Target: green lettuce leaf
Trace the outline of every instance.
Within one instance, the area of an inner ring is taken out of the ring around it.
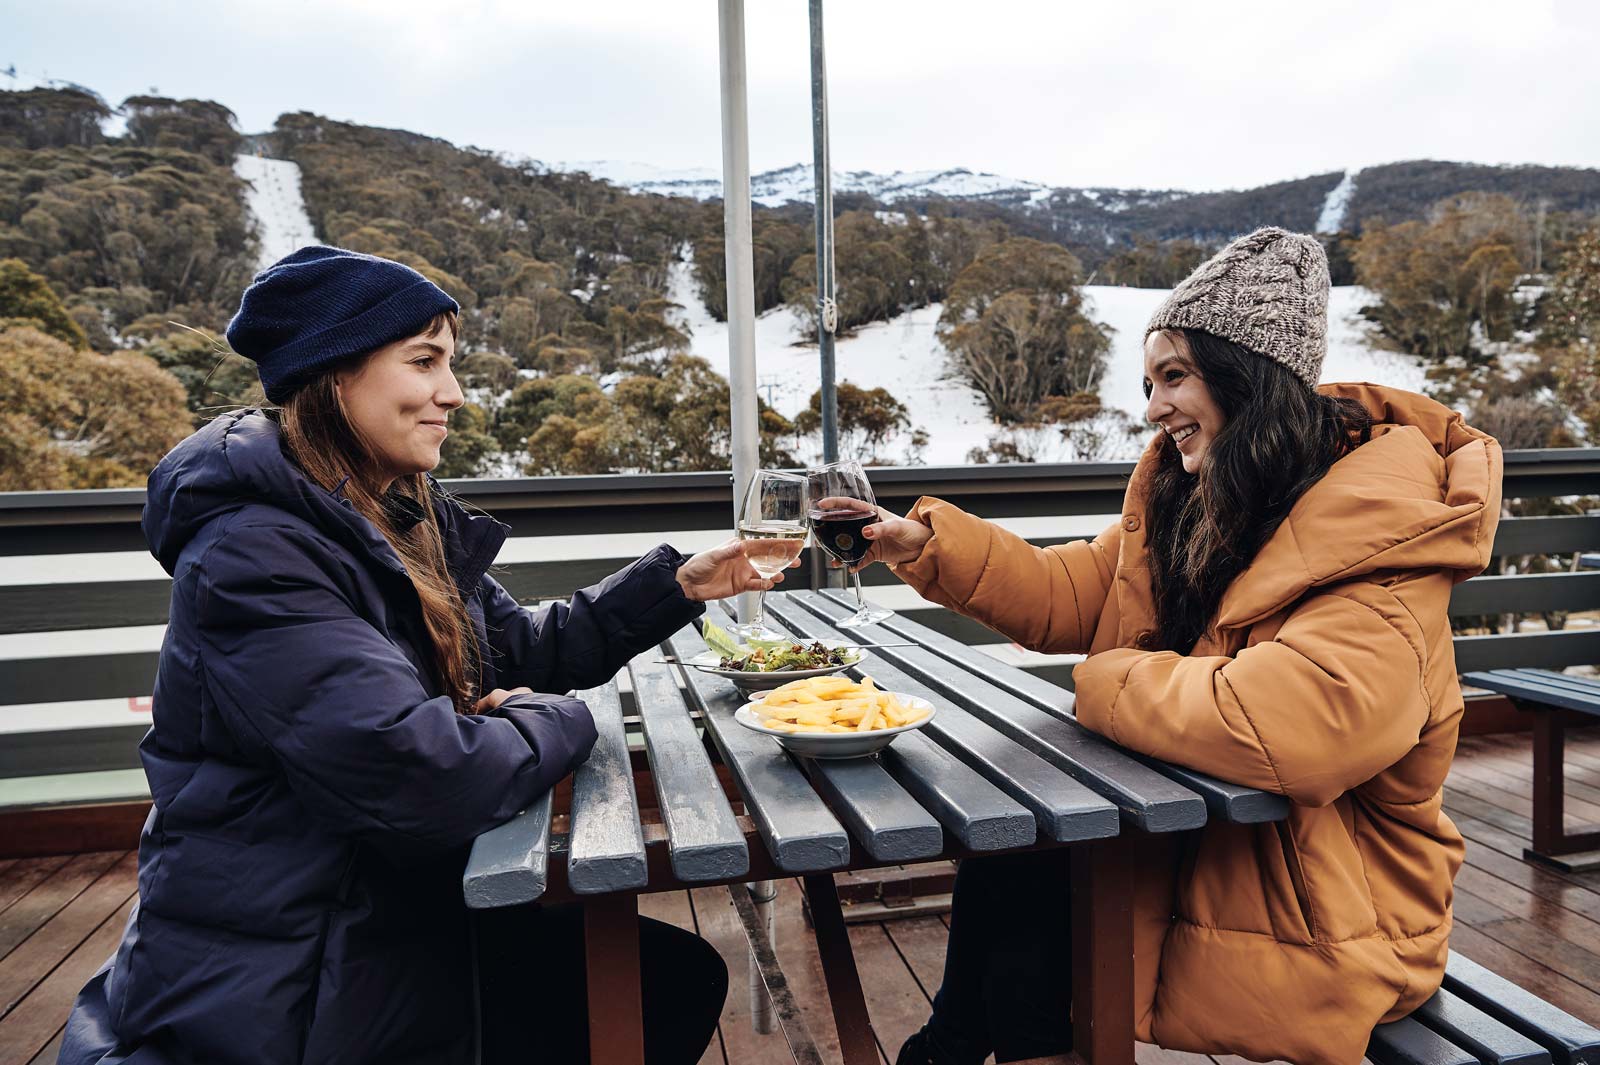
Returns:
[[[748,653],[729,632],[709,621],[703,621],[701,634],[704,641],[713,652],[726,657],[741,657]]]

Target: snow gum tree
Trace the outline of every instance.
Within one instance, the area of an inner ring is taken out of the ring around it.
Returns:
[[[1514,296],[1519,280],[1531,264],[1531,229],[1519,206],[1507,196],[1472,193],[1442,201],[1433,208],[1427,220],[1385,225],[1380,222],[1368,223],[1353,254],[1359,282],[1375,294],[1378,302],[1362,309],[1393,347],[1422,357],[1428,364],[1431,393],[1448,402],[1459,402],[1482,391],[1486,381],[1499,369],[1495,344],[1510,341],[1524,324],[1525,312]]]
[[[192,429],[183,386],[147,356],[130,352],[101,355],[85,348],[76,348],[27,324],[0,329],[0,491],[141,486],[154,464]]]
[[[1081,289],[1083,271],[1077,259],[1064,248],[1027,238],[1012,238],[987,247],[962,271],[952,284],[937,329],[950,358],[952,374],[979,391],[997,422],[1010,423],[1024,420],[1046,397],[1095,392],[1105,369],[1110,342],[1110,329],[1091,320]]]
[[[1584,426],[1590,442],[1600,441],[1600,226],[1579,236],[1565,254],[1542,308],[1541,341],[1550,345],[1560,397]]]

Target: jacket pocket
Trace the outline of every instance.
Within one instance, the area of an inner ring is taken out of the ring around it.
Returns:
[[[1299,886],[1290,872],[1293,841],[1274,824],[1237,824],[1218,822],[1204,827],[1192,860],[1181,875],[1177,914],[1184,920],[1204,928],[1264,935],[1280,942],[1310,944],[1313,907],[1303,875]]]
[[[351,846],[344,867],[334,892],[333,903],[321,916],[316,947],[309,975],[305,1010],[301,1034],[299,1060],[305,1061],[313,1027],[317,1018],[323,972],[326,964],[329,943],[333,933],[334,922],[346,907],[357,869],[358,850]]]
[[[1284,869],[1290,883],[1300,916],[1309,937],[1313,942],[1321,938],[1315,912],[1306,882],[1304,870],[1294,838],[1292,825],[1287,821],[1273,822],[1282,853]]]

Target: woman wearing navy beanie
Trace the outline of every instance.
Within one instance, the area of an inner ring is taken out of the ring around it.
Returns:
[[[153,726],[140,748],[154,803],[140,840],[139,898],[117,952],[85,986],[69,1019],[59,1061],[74,1064],[455,1063],[588,1061],[581,921],[568,907],[524,908],[482,914],[480,1002],[461,880],[471,841],[525,808],[586,758],[597,735],[586,705],[560,693],[596,686],[703,611],[702,601],[769,587],[733,542],[688,559],[665,544],[564,604],[526,611],[487,572],[508,532],[497,520],[467,511],[429,478],[462,393],[452,372],[458,304],[433,283],[400,263],[335,248],[303,247],[256,277],[227,331],[233,349],[255,361],[273,408],[224,414],[178,445],[152,472],[142,525],[152,552],[174,579],[154,698]],[[651,1063],[696,1062],[714,1033],[728,978],[716,951],[687,931],[641,920],[645,1039]],[[482,1011],[483,1046],[475,1047],[475,1009]]]

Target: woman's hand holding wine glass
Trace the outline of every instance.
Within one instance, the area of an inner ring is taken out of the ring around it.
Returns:
[[[758,574],[774,582],[781,581],[783,570],[797,564],[807,536],[808,486],[805,478],[776,471],[758,470],[753,477],[740,507],[737,530],[742,553]],[[746,639],[782,639],[783,635],[764,624],[764,599],[758,597],[752,618],[729,627],[731,632]]]
[[[844,496],[833,496],[818,500],[815,509],[821,512],[875,512],[879,520],[864,526],[860,532],[868,546],[859,561],[850,564],[851,572],[857,572],[874,562],[893,564],[915,561],[933,534],[932,530],[922,523],[898,516],[885,508]],[[844,563],[829,563],[836,566]]]
[[[818,545],[836,561],[850,567],[858,608],[852,616],[838,623],[839,628],[852,628],[875,623],[893,616],[893,611],[867,604],[863,595],[858,571],[865,562],[873,540],[863,534],[868,526],[881,524],[882,515],[876,505],[872,488],[861,465],[853,460],[827,464],[807,470],[810,499],[817,501],[811,505],[808,514],[811,531]],[[824,501],[847,504],[842,507],[822,506]]]
[[[764,549],[759,541],[729,540],[715,547],[699,553],[686,561],[676,572],[676,578],[687,598],[700,602],[730,598],[743,592],[767,591],[784,579],[781,571],[772,572],[770,551]],[[787,564],[789,569],[800,564],[796,558]]]

